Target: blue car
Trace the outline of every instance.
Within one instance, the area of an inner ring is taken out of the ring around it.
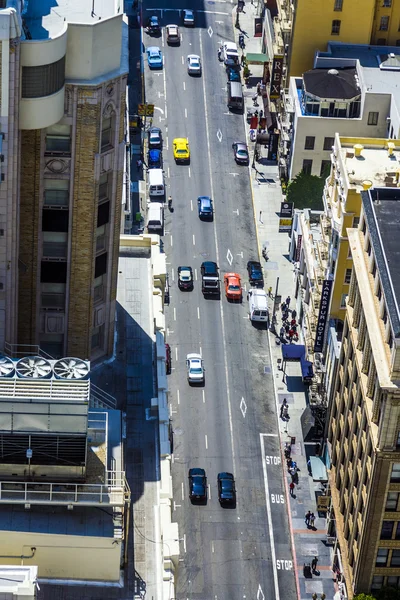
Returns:
[[[199,197],[197,201],[198,203],[198,214],[200,219],[211,220],[213,219],[213,206],[212,201],[210,197],[205,196],[203,197]]]
[[[148,153],[148,168],[162,168],[162,154],[161,150],[157,149],[150,149]]]
[[[205,470],[201,468],[191,468],[189,471],[189,497],[192,502],[199,501],[206,501],[207,497],[207,480]]]
[[[232,68],[228,68],[230,69],[227,69],[228,81],[232,81],[233,82],[235,81],[239,82],[240,80],[240,73],[239,71]]]
[[[161,51],[159,47],[153,46],[154,47],[149,47],[147,50],[148,64],[150,69],[163,68],[163,60]]]

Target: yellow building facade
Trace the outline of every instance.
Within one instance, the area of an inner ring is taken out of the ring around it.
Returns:
[[[306,71],[313,68],[314,55],[316,50],[325,51],[329,41],[335,41],[356,44],[364,44],[395,45],[400,38],[400,0],[329,0],[322,2],[318,0],[297,0],[293,16],[288,54],[288,76],[300,76]],[[281,0],[278,4],[282,4],[285,0]]]

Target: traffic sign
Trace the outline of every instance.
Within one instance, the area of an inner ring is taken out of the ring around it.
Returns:
[[[138,109],[138,113],[140,116],[144,116],[153,117],[154,115],[154,109],[155,105],[153,104],[139,104]]]

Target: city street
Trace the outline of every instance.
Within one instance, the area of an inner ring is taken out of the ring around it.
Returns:
[[[278,433],[278,422],[267,329],[253,326],[249,320],[246,293],[249,287],[246,265],[249,259],[258,260],[257,244],[249,167],[235,164],[231,143],[245,140],[244,117],[228,112],[225,68],[216,56],[221,41],[233,41],[232,3],[228,2],[200,2],[184,8],[195,8],[195,28],[183,27],[180,3],[170,2],[167,10],[154,0],[143,5],[143,22],[151,15],[158,15],[163,28],[161,38],[144,35],[144,46],[160,46],[164,59],[164,70],[150,71],[144,53],[146,102],[156,104],[153,125],[162,128],[164,139],[163,155],[168,194],[173,198],[173,211],[165,210],[164,250],[167,256],[171,302],[166,308],[168,331],[167,339],[172,351],[172,373],[169,379],[169,397],[173,437],[173,458],[174,520],[179,523],[181,557],[177,574],[177,599],[228,600],[294,597],[296,593]],[[221,299],[204,299],[201,290],[200,265],[205,260],[216,261],[220,269]],[[205,468],[208,480],[208,500],[206,505],[192,505],[189,499],[188,470],[193,467]],[[222,471],[235,473],[237,504],[233,509],[219,507],[217,491],[217,474]],[[193,352],[202,354],[205,370],[205,384],[201,387],[188,386],[186,371],[186,355]],[[242,276],[243,304],[229,303],[224,296],[223,274],[235,271]],[[188,137],[191,154],[190,164],[175,165],[171,142],[177,137]],[[215,213],[213,222],[200,221],[197,211],[197,197],[208,194],[213,199]],[[177,270],[179,265],[192,266],[195,281],[193,291],[179,291],[177,283]],[[165,24],[179,23],[182,38],[180,46],[167,46],[165,38]],[[192,77],[187,74],[186,56],[193,53],[200,55],[203,68],[202,77]]]

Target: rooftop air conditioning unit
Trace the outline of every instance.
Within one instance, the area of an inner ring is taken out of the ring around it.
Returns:
[[[15,364],[10,358],[6,357],[1,357],[0,360],[0,378],[10,378],[14,377],[15,373]]]
[[[55,362],[53,369],[54,369],[54,375],[56,379],[77,380],[83,380],[89,378],[90,370],[90,365],[88,362],[78,358],[71,357],[67,357],[59,360]]]
[[[25,379],[47,379],[51,378],[52,374],[52,367],[49,361],[39,356],[29,356],[21,359],[17,362],[16,366],[16,370],[18,377]]]

